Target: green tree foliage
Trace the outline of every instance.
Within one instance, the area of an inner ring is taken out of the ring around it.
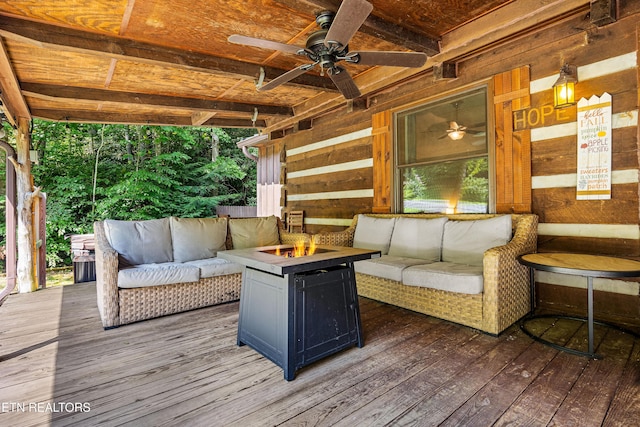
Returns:
[[[171,215],[185,217],[201,217],[214,216],[217,205],[254,205],[256,200],[256,163],[242,155],[235,142],[257,133],[252,129],[223,129],[55,123],[35,120],[32,132],[32,144],[39,154],[39,163],[33,165],[34,184],[47,194],[47,266],[70,265],[70,242],[64,237],[73,234],[92,233],[93,221],[107,218],[126,220],[162,218]]]
[[[404,179],[403,196],[405,201],[452,200],[485,205],[488,203],[489,189],[488,161],[486,157],[450,161],[404,169]],[[420,211],[422,208],[406,208],[406,211]],[[441,210],[441,205],[436,208]]]

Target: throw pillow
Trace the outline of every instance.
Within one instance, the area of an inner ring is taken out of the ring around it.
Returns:
[[[216,257],[218,251],[225,250],[225,244],[227,232],[227,218],[183,218],[171,217],[170,223],[173,247],[173,258],[175,262],[183,262],[206,259]]]
[[[107,239],[112,247],[118,252],[120,260],[125,265],[153,264],[173,261],[173,254],[169,218],[136,221],[104,220],[104,227]]]
[[[471,265],[482,266],[484,252],[490,248],[503,245],[509,242],[512,236],[512,223],[510,215],[502,215],[490,219],[470,221],[448,221],[444,227],[442,255],[442,261]]]
[[[235,218],[229,219],[229,228],[234,249],[241,249],[264,246],[278,245],[280,242],[277,220],[274,215],[269,217],[245,218]]]
[[[431,219],[399,217],[396,221],[391,240],[389,251],[389,255],[393,256],[423,259],[427,261],[438,262],[441,258],[442,241],[445,223],[449,220],[446,217]]]
[[[354,235],[353,247],[357,248],[381,251],[382,256],[388,254],[391,237],[395,223],[395,217],[391,218],[381,218],[364,215],[358,215],[356,229]]]

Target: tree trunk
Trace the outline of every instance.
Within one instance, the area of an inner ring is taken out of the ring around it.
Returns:
[[[219,154],[219,137],[215,133],[213,127],[211,130],[212,135],[211,142],[211,162],[215,162]]]
[[[18,249],[17,270],[17,285],[20,293],[35,291],[37,287],[34,274],[33,247],[34,240],[32,222],[32,206],[33,198],[38,196],[39,189],[34,191],[31,179],[31,165],[29,156],[30,140],[29,128],[30,124],[29,120],[20,117],[18,124],[16,143],[17,161],[15,165],[16,173],[17,201],[17,245]]]

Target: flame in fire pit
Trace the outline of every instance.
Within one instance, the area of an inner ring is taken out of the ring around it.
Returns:
[[[274,254],[278,256],[283,256],[287,258],[292,257],[300,257],[309,256],[314,254],[316,250],[316,246],[313,240],[307,248],[304,240],[300,240],[294,243],[293,248],[289,249],[282,249],[278,246],[276,249]]]

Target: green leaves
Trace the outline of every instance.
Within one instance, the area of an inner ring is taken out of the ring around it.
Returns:
[[[161,218],[171,215],[185,217],[204,217],[214,215],[217,205],[243,205],[256,204],[256,163],[245,157],[235,143],[256,133],[250,129],[224,129],[80,124],[51,123],[35,120],[32,135],[33,146],[40,152],[40,164],[33,166],[34,182],[47,193],[47,260],[49,266],[70,264],[69,241],[64,239],[65,234],[93,233],[93,221],[106,218],[128,220]],[[95,206],[93,202],[94,172],[96,183]]]

